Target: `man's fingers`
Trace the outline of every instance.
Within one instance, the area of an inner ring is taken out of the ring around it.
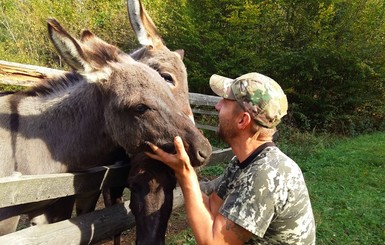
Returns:
[[[174,143],[176,150],[177,154],[179,155],[184,154],[185,150],[183,142],[180,136],[176,136],[174,139]]]
[[[144,152],[147,156],[155,160],[161,161],[162,159],[157,155],[153,153],[148,152]]]
[[[174,139],[174,145],[176,150],[176,154],[171,154],[164,151],[162,149],[150,142],[146,142],[152,151],[153,152],[145,152],[146,155],[151,158],[160,161],[164,163],[174,170],[176,174],[179,173],[183,172],[183,169],[185,169],[186,165],[190,165],[190,161],[187,154],[182,140],[181,137],[177,136]]]
[[[150,142],[146,142],[147,145],[151,148],[152,152],[145,152],[146,155],[153,159],[161,161],[165,163],[170,166],[170,164],[172,164],[180,159],[185,158],[187,155],[183,142],[180,136],[176,136],[174,139],[174,144],[176,152],[176,154],[171,154],[164,151],[160,148],[154,144]]]
[[[153,152],[155,152],[160,148],[158,147],[154,144],[148,141],[144,142],[150,147]]]
[[[157,160],[161,160],[161,154],[164,154],[163,150],[154,144],[150,142],[147,141],[146,144],[151,148],[152,152],[145,152],[146,154],[147,155],[152,158]]]
[[[166,162],[168,159],[170,154],[166,152],[162,149],[154,144],[150,142],[146,142],[147,145],[151,148],[152,152],[145,152],[145,154],[151,158],[164,162]]]

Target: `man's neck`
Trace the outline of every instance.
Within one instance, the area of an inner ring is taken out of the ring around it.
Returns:
[[[250,138],[246,138],[248,139],[240,139],[233,142],[230,145],[235,156],[238,158],[239,162],[242,162],[247,159],[247,157],[251,155],[258,147],[265,143],[270,142],[272,141],[270,140],[261,140]]]

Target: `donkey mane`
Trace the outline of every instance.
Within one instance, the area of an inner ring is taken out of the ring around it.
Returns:
[[[71,73],[66,73],[58,77],[53,78],[49,79],[45,79],[41,81],[37,84],[24,91],[20,91],[19,93],[26,96],[37,97],[42,97],[62,92],[67,91],[67,89],[82,81],[84,81],[84,79],[82,75],[76,72],[69,72]]]

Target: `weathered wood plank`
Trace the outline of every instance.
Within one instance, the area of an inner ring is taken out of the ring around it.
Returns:
[[[13,62],[9,62],[0,60],[0,82],[4,84],[26,86],[30,86],[41,79],[48,78],[59,75],[65,72],[61,70],[52,69],[44,67],[31,65],[22,64]]]
[[[126,177],[128,170],[128,166],[116,164],[114,165],[94,168],[82,173],[66,173],[56,174],[34,175],[25,175],[0,178],[0,193],[2,193],[0,200],[0,208],[40,201],[94,191],[100,190],[104,187],[113,186],[125,186]],[[213,150],[213,153],[207,165],[230,160],[233,155],[230,149]],[[33,192],[29,191],[33,188]]]
[[[33,202],[35,202],[87,192],[100,190],[104,187],[111,186],[121,186],[125,184],[126,178],[128,171],[128,166],[115,164],[115,165],[94,168],[84,172],[78,173],[44,174],[46,175],[25,175],[1,178],[0,179],[0,193],[2,193],[0,200],[0,208]]]
[[[193,108],[192,110],[194,114],[200,114],[209,115],[216,116],[218,115],[218,111],[212,110],[206,110]]]
[[[216,126],[206,125],[197,123],[195,124],[197,128],[202,129],[204,129],[216,132],[217,128]]]
[[[211,165],[217,163],[225,162],[229,162],[234,155],[234,154],[231,149],[232,148],[224,148],[226,149],[222,149],[214,150],[207,165]]]
[[[220,99],[221,98],[217,96],[198,94],[200,93],[194,93],[190,92],[189,95],[189,100],[191,104],[196,105],[215,106],[218,102]]]
[[[116,205],[67,220],[51,224],[34,226],[9,234],[0,237],[0,244],[18,244],[22,245],[49,244],[91,244],[113,236],[113,235],[128,229],[135,225],[134,217],[129,208],[129,202],[124,202],[126,203]]]
[[[25,245],[44,244],[53,244],[57,243],[62,244],[91,244],[111,237],[115,234],[122,232],[135,226],[135,221],[134,216],[129,208],[129,201],[124,202],[126,203],[119,204],[83,215],[67,220],[51,224],[34,226],[9,234],[0,237],[0,244],[21,244]],[[184,202],[182,193],[179,187],[174,190],[174,197],[173,209],[177,208],[182,206]]]
[[[98,242],[113,236],[115,234],[120,233],[135,226],[135,219],[129,207],[129,201],[96,211],[67,220],[51,224],[34,226],[9,234],[0,237],[0,244],[18,244],[22,245],[49,244],[54,244],[56,243],[64,245],[71,244],[90,244]],[[200,183],[202,191],[209,195],[215,188],[221,178],[221,176],[211,181]],[[180,187],[177,187],[174,192],[173,210],[184,205],[184,199]]]

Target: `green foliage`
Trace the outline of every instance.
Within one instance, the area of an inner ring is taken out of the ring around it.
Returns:
[[[227,165],[227,163],[223,164],[224,163],[218,163],[218,164],[206,166],[201,169],[200,170],[198,173],[199,177],[206,179],[213,179],[217,177],[223,173],[226,165]]]
[[[0,59],[15,62],[39,65],[57,68],[62,68],[64,65],[48,39],[46,19],[51,18],[55,18],[71,33],[75,35],[85,28],[88,28],[103,39],[124,49],[131,49],[135,46],[137,42],[132,33],[128,20],[125,1],[108,1],[110,0],[97,1],[87,0],[83,1],[69,0],[58,1],[42,0],[26,1],[4,0],[0,2]]]
[[[331,134],[325,133],[319,133],[308,131],[303,131],[296,128],[290,127],[284,124],[280,124],[277,130],[278,137],[277,135],[275,142],[280,149],[286,154],[297,161],[305,161],[314,154],[329,148],[333,147],[336,143],[337,137]]]
[[[249,71],[259,71],[276,79],[286,91],[291,105],[289,124],[307,130],[317,130],[352,135],[384,129],[384,115],[385,88],[384,83],[384,45],[383,36],[385,19],[383,2],[373,0],[337,1],[326,0],[322,1],[236,1],[220,0],[216,1],[183,1],[169,5],[178,7],[171,17],[176,21],[164,21],[167,30],[174,30],[166,33],[165,39],[181,45],[186,49],[186,62],[189,72],[190,90],[203,93],[212,93],[207,85],[208,79],[214,72],[234,78]]]
[[[19,91],[25,89],[25,87],[21,86],[10,85],[0,84],[0,91],[4,91],[13,92]]]

